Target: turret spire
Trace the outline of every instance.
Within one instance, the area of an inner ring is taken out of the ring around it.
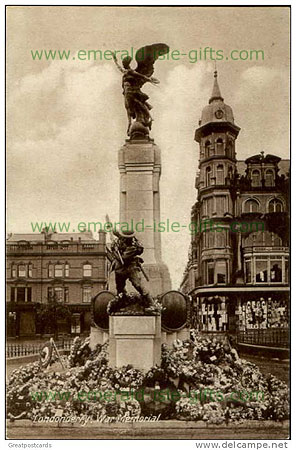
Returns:
[[[210,97],[209,103],[212,103],[212,101],[217,100],[224,100],[222,96],[221,95],[220,89],[218,84],[217,75],[218,77],[216,68],[215,66],[214,77],[214,82],[212,94],[211,99]]]

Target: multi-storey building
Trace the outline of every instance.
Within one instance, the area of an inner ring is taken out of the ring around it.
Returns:
[[[203,110],[195,136],[200,148],[199,169],[196,178],[197,200],[192,209],[191,220],[194,224],[188,262],[181,286],[183,293],[190,294],[196,309],[195,325],[203,332],[227,331],[258,336],[257,343],[264,338],[267,343],[275,334],[275,330],[281,330],[277,335],[280,341],[286,341],[289,319],[289,161],[262,152],[243,161],[237,160],[236,142],[240,129],[235,123],[232,108],[224,103],[217,81],[217,72],[215,72],[213,92],[208,104]],[[253,330],[267,330],[259,336],[259,332]]]
[[[36,318],[36,313],[39,305],[45,303],[54,296],[59,301],[68,305],[71,313],[71,320],[66,323],[59,324],[60,331],[71,333],[80,333],[87,332],[90,327],[90,307],[91,297],[101,290],[106,289],[107,278],[106,245],[106,235],[103,231],[99,233],[99,240],[95,240],[90,232],[76,233],[57,233],[44,231],[40,234],[35,233],[27,234],[10,234],[7,240],[7,328],[8,336],[32,336],[40,332]]]

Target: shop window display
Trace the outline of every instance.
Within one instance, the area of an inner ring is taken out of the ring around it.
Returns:
[[[288,315],[288,306],[286,301],[282,300],[275,300],[270,298],[266,299],[262,298],[257,300],[251,300],[243,302],[238,308],[239,322],[239,326],[240,330],[255,329],[280,328],[284,328],[288,327],[289,320]]]

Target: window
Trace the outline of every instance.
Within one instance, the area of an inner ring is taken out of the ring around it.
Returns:
[[[62,302],[63,300],[63,288],[59,287],[55,287],[57,288],[54,288],[55,297],[58,302]]]
[[[206,186],[210,186],[211,184],[211,167],[207,167],[206,170]]]
[[[252,282],[251,267],[251,260],[246,260],[245,263],[245,271],[246,279],[246,283],[250,283]]]
[[[224,196],[217,196],[216,199],[216,212],[218,216],[223,216],[226,210],[226,206],[225,205],[226,201],[226,197]]]
[[[21,277],[26,277],[26,265],[20,264],[18,267],[18,276]]]
[[[273,256],[267,255],[254,255],[245,259],[244,268],[245,266],[245,277],[246,283],[253,283],[257,284],[264,283],[281,283],[285,282],[288,283],[288,273],[289,267],[287,258],[283,259],[282,255],[277,255]]]
[[[71,333],[74,334],[79,334],[81,331],[80,318],[80,314],[74,313],[71,318]]]
[[[248,213],[259,212],[259,205],[257,201],[253,199],[248,199],[244,204],[244,213]]]
[[[214,284],[214,263],[212,262],[208,262],[206,263],[207,277],[207,284]]]
[[[227,274],[226,261],[221,261],[223,260],[216,262],[217,283],[222,284],[226,284]]]
[[[266,170],[265,177],[265,186],[274,186],[274,174],[272,170]]]
[[[210,155],[210,157],[215,155],[215,147],[213,146],[211,146],[209,150],[210,154],[209,157]]]
[[[207,216],[211,217],[213,213],[213,197],[209,197],[204,200],[204,215]]]
[[[49,287],[48,290],[48,299],[54,299],[58,302],[63,302],[68,303],[69,301],[69,288],[67,287],[54,287],[56,288]]]
[[[54,272],[54,276],[57,277],[63,277],[63,265],[61,264],[56,264],[55,267]]]
[[[28,267],[28,277],[31,278],[32,278],[33,271],[33,267],[32,264],[29,264]]]
[[[205,144],[205,158],[208,158],[210,155],[210,141],[207,141]]]
[[[275,259],[271,258],[270,263],[270,282],[273,283],[282,282],[282,260],[280,259]]]
[[[202,331],[226,331],[228,328],[228,305],[222,300],[218,298],[214,300],[215,299],[209,298],[202,298],[199,310],[200,323]]]
[[[216,146],[217,152],[216,150],[217,155],[222,155],[224,154],[224,150],[223,141],[220,137],[219,140],[218,138],[216,142]]]
[[[11,287],[10,294],[10,301],[13,302],[15,301],[15,294],[16,290],[15,292],[16,288],[15,287]]]
[[[219,164],[217,167],[217,184],[222,185],[224,184],[224,168],[222,164]]]
[[[208,247],[211,248],[215,247],[215,233],[213,231],[209,231],[207,232],[208,236]]]
[[[69,277],[69,269],[70,267],[68,263],[62,264],[59,263],[55,264],[49,263],[48,268],[48,277],[51,278],[55,277],[58,278],[65,277]]]
[[[31,302],[32,298],[32,288],[30,287],[25,288],[27,289],[27,302]]]
[[[241,330],[252,329],[284,328],[289,327],[289,314],[287,301],[278,299],[275,294],[275,298],[257,297],[254,295],[253,300],[242,300],[242,302],[239,313],[239,327]],[[264,342],[264,334],[262,337],[257,343],[259,344]]]
[[[226,156],[229,158],[234,158],[233,146],[233,142],[231,140],[228,142],[228,146],[226,150]]]
[[[255,187],[260,187],[261,185],[261,179],[259,170],[253,170],[252,175],[252,186]]]
[[[17,302],[25,302],[26,292],[26,288],[24,287],[20,287],[16,288],[17,290]]]
[[[226,244],[226,235],[224,230],[222,231],[217,231],[216,234],[216,247],[221,248],[225,248]]]
[[[289,281],[289,260],[286,256],[285,261],[285,283],[288,283]]]
[[[91,298],[92,288],[90,287],[83,287],[82,290],[82,302],[85,303],[89,303],[91,302]]]
[[[86,277],[91,277],[92,275],[92,268],[91,264],[84,264],[83,267],[83,276]]]
[[[31,302],[32,298],[32,288],[30,287],[12,287],[10,293],[10,301],[13,302],[17,301],[18,302]]]
[[[267,257],[256,257],[255,262],[255,263],[256,283],[267,282],[268,261]]]
[[[15,265],[12,265],[11,268],[11,276],[12,278],[16,278],[17,276],[17,269]]]
[[[282,212],[283,210],[283,203],[278,199],[274,199],[269,202],[268,211],[270,213],[278,212]]]
[[[48,276],[49,278],[53,278],[54,272],[54,266],[51,264],[49,264],[48,267]]]

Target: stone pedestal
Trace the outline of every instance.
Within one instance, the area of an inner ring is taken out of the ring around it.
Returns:
[[[95,326],[91,326],[90,331],[90,342],[89,347],[90,345],[91,350],[94,350],[97,344],[99,344],[101,345],[108,341],[108,332],[106,332],[102,330]]]
[[[130,364],[140,370],[147,371],[156,364],[160,364],[161,356],[161,320],[160,316],[110,316],[109,321],[109,363],[111,367],[120,367]]]
[[[169,272],[167,266],[162,262],[161,247],[161,232],[159,232],[158,224],[160,221],[160,198],[159,183],[161,172],[161,157],[159,147],[154,143],[152,139],[128,139],[126,143],[119,151],[120,189],[120,223],[126,227],[132,228],[136,233],[137,237],[144,247],[144,268],[150,280],[147,286],[148,289],[153,296],[161,294],[171,289],[171,282]]]

